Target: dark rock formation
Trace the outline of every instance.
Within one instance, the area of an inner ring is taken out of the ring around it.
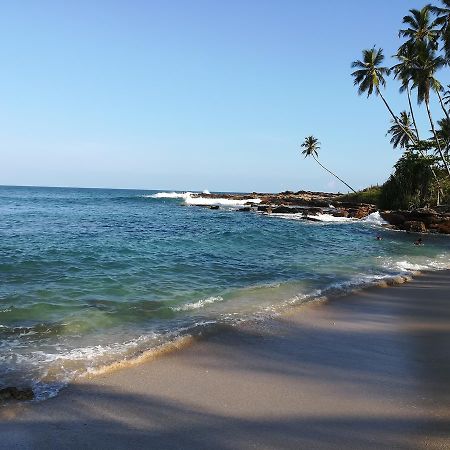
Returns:
[[[29,388],[5,387],[7,388],[0,389],[0,402],[11,400],[32,400],[34,397],[33,389]]]
[[[385,211],[380,213],[382,218],[388,222],[391,225],[398,229],[414,232],[433,232],[437,233],[450,234],[450,213],[440,213],[432,209],[422,208],[410,211]]]
[[[427,231],[427,229],[424,223],[420,221],[405,221],[403,225],[404,229],[407,231],[414,232],[418,232],[422,233]]]

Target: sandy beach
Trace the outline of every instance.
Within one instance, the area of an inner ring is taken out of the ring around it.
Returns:
[[[9,405],[3,408],[0,429],[0,447],[6,449],[93,448],[233,449],[237,448],[354,449],[449,449],[450,443],[450,272],[435,272],[422,275],[407,284],[385,288],[373,288],[327,302],[307,305],[282,317],[221,332],[149,362],[77,382],[61,392],[58,397],[36,404]]]

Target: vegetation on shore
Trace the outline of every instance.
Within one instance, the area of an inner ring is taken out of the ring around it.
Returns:
[[[439,72],[450,67],[450,0],[441,0],[441,6],[426,5],[421,9],[410,9],[409,14],[403,17],[403,27],[398,34],[402,41],[394,56],[396,63],[392,68],[383,65],[385,58],[383,49],[374,47],[362,50],[362,58],[352,63],[354,84],[358,89],[358,95],[367,94],[367,98],[373,95],[381,99],[392,124],[386,132],[394,149],[401,149],[403,153],[395,165],[393,173],[383,185],[369,188],[343,196],[344,200],[375,204],[383,209],[410,209],[422,207],[429,207],[450,202],[450,84],[446,90],[437,77]],[[397,113],[392,108],[383,91],[389,78],[399,83],[399,92],[406,95],[407,102],[406,109]],[[417,121],[420,106],[425,106],[426,129],[419,129]],[[435,102],[436,108],[430,107],[430,102]],[[302,146],[307,149],[307,139]],[[434,117],[439,110],[440,117]],[[348,184],[340,180],[352,190]]]
[[[383,66],[384,58],[383,50],[375,47],[363,50],[361,60],[357,60],[352,63],[354,83],[358,88],[358,94],[363,94],[379,96],[384,104],[391,119],[391,126],[388,130],[392,147],[403,149],[403,154],[394,166],[394,172],[379,190],[378,194],[373,197],[379,207],[386,209],[407,209],[437,205],[450,200],[450,163],[449,159],[450,137],[450,117],[449,113],[450,85],[445,89],[437,77],[439,71],[450,66],[450,0],[441,0],[442,6],[427,5],[420,9],[410,9],[409,14],[403,17],[403,27],[398,33],[403,40],[394,57],[398,62],[391,68]],[[382,92],[390,75],[400,84],[399,91],[407,94],[407,109],[396,115]],[[416,120],[419,105],[424,105],[430,129],[420,130]],[[433,117],[430,105],[432,98],[439,107],[442,117],[437,120]],[[414,97],[417,104],[416,111],[413,105]],[[367,192],[362,195],[369,196]]]

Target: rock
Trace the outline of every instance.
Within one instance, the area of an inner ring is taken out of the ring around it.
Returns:
[[[403,227],[406,231],[423,233],[427,231],[427,229],[424,223],[420,221],[405,221],[403,225]]]
[[[29,388],[22,388],[20,389],[16,387],[7,387],[0,390],[0,401],[15,400],[32,400],[34,397],[33,389]]]
[[[404,215],[397,212],[387,211],[383,211],[381,212],[380,213],[381,217],[391,225],[398,226],[402,226],[405,221],[405,217]]]
[[[434,223],[430,225],[429,229],[432,231],[444,234],[450,234],[450,219],[445,219],[438,223]]]
[[[249,212],[251,211],[251,207],[244,207],[239,209],[236,211],[243,212]]]
[[[338,209],[331,212],[330,213],[331,215],[335,217],[348,217],[349,215],[348,211],[344,210],[343,210]]]
[[[272,212],[275,213],[290,214],[294,214],[300,212],[299,208],[289,207],[291,206],[287,206],[281,205],[283,206],[278,206],[272,209]]]
[[[257,208],[258,211],[267,212],[270,208],[271,210],[271,206],[269,205],[258,205]]]
[[[209,209],[214,210],[218,210],[219,208],[219,206],[217,205],[211,205],[209,208]]]

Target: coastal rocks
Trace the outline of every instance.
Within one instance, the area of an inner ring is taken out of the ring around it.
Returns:
[[[446,234],[450,234],[450,214],[446,213],[439,213],[432,209],[422,208],[410,211],[387,211],[379,212],[382,218],[395,228],[411,232],[422,232],[420,233],[430,232]]]
[[[16,387],[7,387],[0,390],[0,402],[4,402],[10,400],[18,400],[22,401],[31,400],[34,398],[34,394],[32,388],[22,388],[20,389]]]
[[[427,229],[424,223],[420,221],[405,221],[403,225],[403,226],[406,231],[423,233],[427,231]]]
[[[347,202],[334,202],[333,205],[337,210],[336,213],[346,214],[338,216],[333,213],[336,217],[345,217],[357,219],[361,219],[366,217],[377,210],[375,206],[370,204],[362,204]]]
[[[281,214],[295,214],[303,211],[299,208],[291,207],[292,206],[287,206],[281,205],[283,206],[279,206],[272,208],[272,213]]]

